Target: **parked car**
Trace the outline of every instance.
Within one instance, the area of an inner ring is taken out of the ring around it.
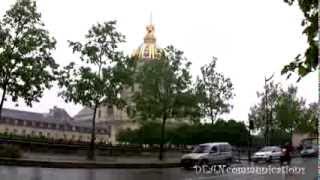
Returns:
[[[283,153],[281,148],[277,146],[266,146],[264,147],[255,153],[254,154],[251,159],[255,162],[261,161],[270,162],[273,160],[280,160],[281,156],[283,156]]]
[[[182,167],[186,168],[190,168],[195,166],[196,165],[202,165],[223,164],[230,164],[232,161],[232,148],[230,144],[226,142],[221,142],[219,143],[209,143],[201,144],[195,147],[192,152],[187,154],[183,155],[181,159],[181,163]]]
[[[318,145],[316,145],[312,144],[312,145],[303,146],[303,148],[300,152],[301,157],[313,157],[318,156]]]

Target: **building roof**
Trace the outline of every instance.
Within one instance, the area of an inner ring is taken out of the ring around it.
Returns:
[[[155,29],[154,25],[151,22],[146,28],[147,32],[144,38],[144,43],[138,47],[138,49],[133,52],[133,57],[134,57],[140,60],[152,60],[157,59],[160,57],[162,49],[157,46],[156,44]]]
[[[11,119],[15,119],[31,121],[44,122],[50,123],[67,124],[74,124],[73,121],[73,120],[65,110],[61,108],[54,107],[53,109],[50,109],[49,113],[40,113],[25,111],[18,110],[5,108],[2,109],[2,117]]]
[[[73,118],[74,120],[78,122],[79,121],[87,121],[92,119],[92,116],[94,112],[91,108],[85,107],[77,113]]]
[[[32,112],[23,111],[11,109],[3,108],[2,111],[2,117],[6,118],[19,119],[27,120],[42,121],[46,119],[44,114]]]

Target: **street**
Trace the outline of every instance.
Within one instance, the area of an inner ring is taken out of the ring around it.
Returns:
[[[212,179],[219,180],[229,180],[233,179],[240,180],[302,180],[314,180],[317,175],[317,158],[308,158],[304,159],[298,158],[292,161],[291,167],[305,168],[304,175],[258,175],[256,174],[238,175],[230,173],[221,175],[203,174],[197,174],[195,170],[185,170],[180,168],[150,169],[68,169],[40,168],[28,167],[0,166],[0,174],[1,180],[77,180],[208,180]],[[234,165],[231,167],[266,167],[270,164],[265,164],[263,163],[255,165],[248,165],[244,162],[241,164]],[[279,167],[279,163],[276,162],[270,165],[273,167]]]

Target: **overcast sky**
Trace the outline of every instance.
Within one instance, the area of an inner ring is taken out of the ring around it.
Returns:
[[[142,43],[145,32],[145,27],[149,22],[151,11],[158,45],[164,47],[171,44],[185,52],[185,56],[192,62],[192,73],[194,77],[199,74],[201,66],[208,63],[213,55],[218,58],[218,70],[231,79],[234,85],[236,97],[231,101],[235,108],[225,117],[240,120],[247,120],[249,108],[257,102],[256,92],[263,90],[264,76],[270,76],[275,73],[274,81],[282,83],[284,88],[292,83],[298,86],[298,95],[306,98],[308,103],[318,101],[317,78],[317,73],[312,73],[296,84],[297,77],[293,77],[289,80],[280,75],[281,68],[290,61],[299,53],[304,51],[306,47],[306,38],[301,34],[302,30],[301,24],[302,14],[297,6],[290,7],[281,0],[235,0],[231,1],[205,0],[198,1],[194,0],[185,1],[171,0],[116,0],[112,1],[92,0],[74,0],[58,1],[38,0],[38,9],[42,14],[42,19],[50,33],[57,39],[57,47],[53,54],[58,64],[65,65],[72,61],[77,61],[77,55],[72,54],[71,50],[67,45],[67,40],[81,40],[93,23],[117,20],[118,30],[125,35],[127,41],[123,49],[128,55]],[[46,92],[40,103],[34,103],[33,108],[27,107],[22,101],[17,108],[13,103],[6,102],[4,107],[39,112],[46,112],[55,105],[66,109],[69,114],[74,115],[80,110],[82,106],[71,104],[66,104],[62,99],[57,97],[58,88],[54,87]],[[0,16],[16,1],[11,0],[0,0]]]

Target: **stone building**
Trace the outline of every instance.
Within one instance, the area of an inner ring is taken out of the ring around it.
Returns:
[[[109,128],[111,132],[110,133],[110,140],[112,144],[117,144],[116,137],[118,132],[122,129],[129,129],[127,128],[133,129],[138,128],[138,124],[128,117],[127,108],[119,109],[115,106],[107,105],[103,105],[105,106],[101,106],[97,109],[96,120],[96,126],[103,128]],[[142,63],[146,61],[157,59],[160,56],[162,49],[157,46],[156,42],[155,31],[155,27],[151,22],[146,28],[146,34],[144,38],[144,42],[133,52],[132,56],[137,57],[133,59],[136,59],[140,61],[137,63]],[[93,115],[93,110],[85,106],[78,114],[73,117],[74,121],[78,123],[86,123],[91,122]],[[132,94],[132,89],[127,87],[120,95],[124,98],[130,103],[130,98]]]
[[[50,139],[69,141],[74,141],[89,142],[91,137],[91,127],[89,123],[80,123],[71,118],[65,110],[57,107],[55,107],[48,112],[50,113],[37,113],[3,108],[2,113],[2,118],[0,121],[0,134],[11,134],[20,136],[31,137],[44,137]],[[99,127],[96,129],[97,133],[97,137],[96,142],[106,143],[110,143],[110,128],[103,127]]]

